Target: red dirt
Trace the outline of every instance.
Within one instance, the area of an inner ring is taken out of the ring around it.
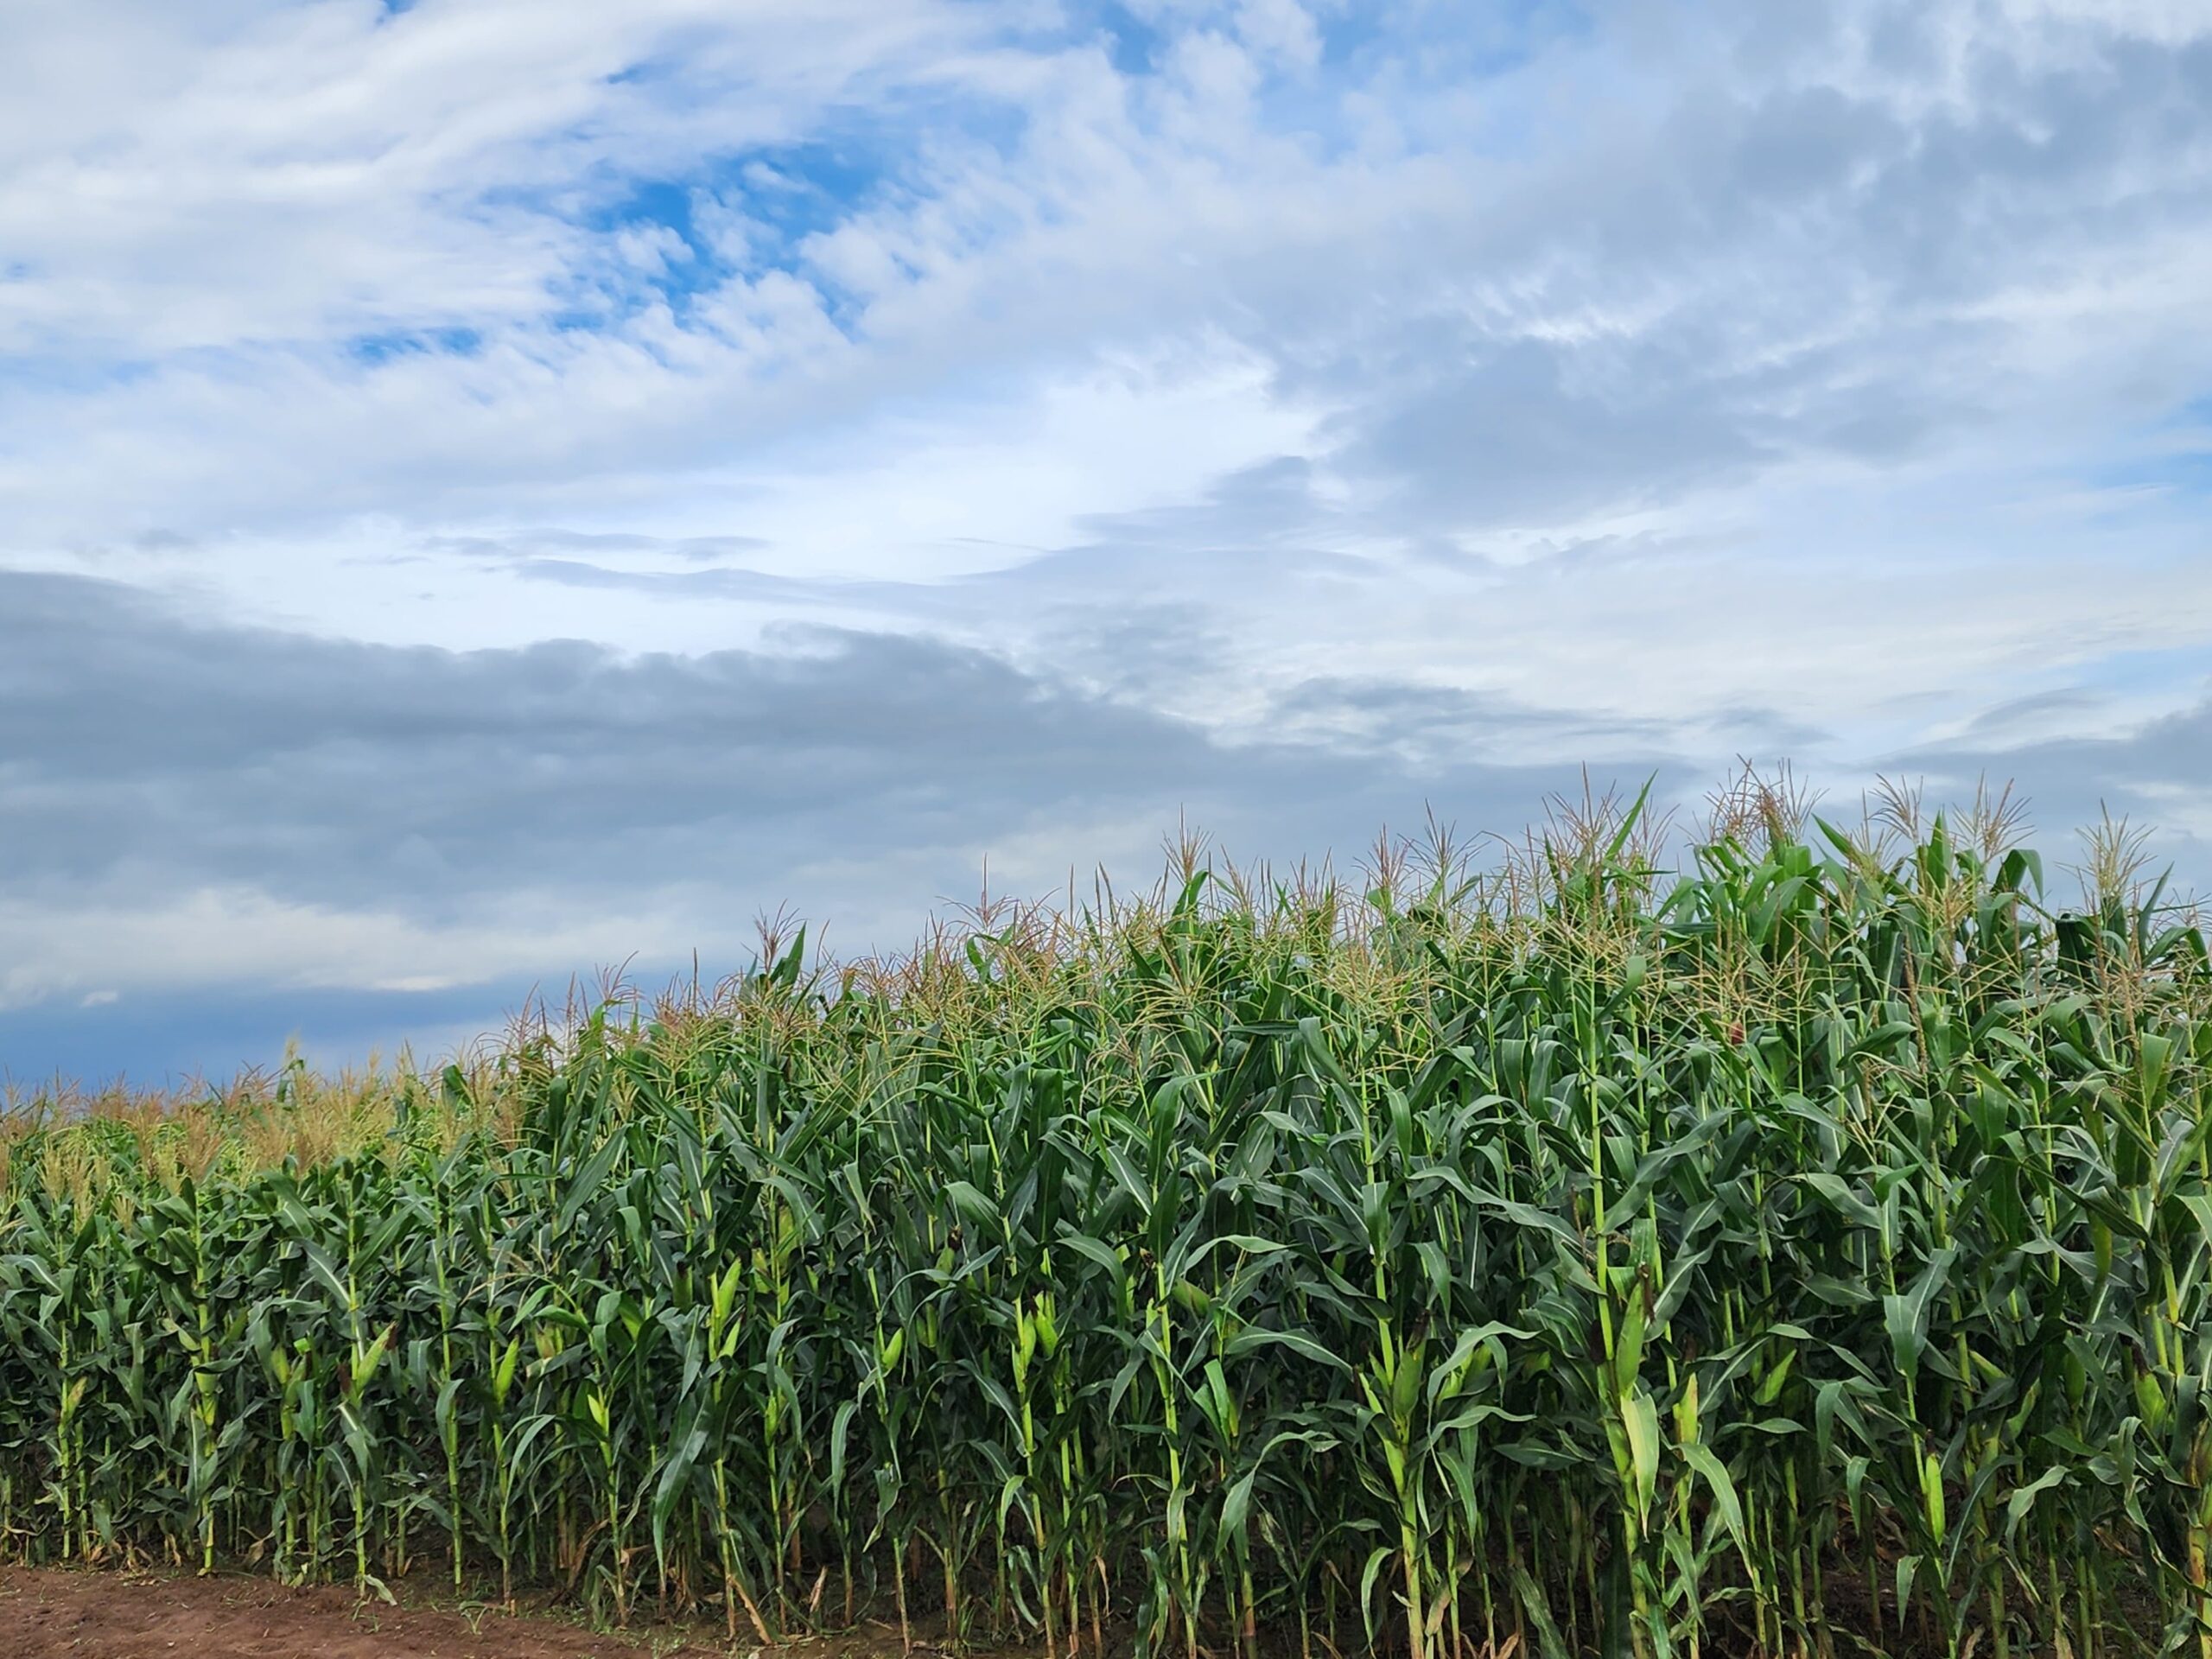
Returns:
[[[657,1653],[705,1654],[726,1649],[694,1630],[600,1634],[555,1618],[359,1602],[347,1588],[289,1589],[264,1579],[239,1576],[204,1579],[131,1573],[0,1567],[0,1659],[640,1659]]]

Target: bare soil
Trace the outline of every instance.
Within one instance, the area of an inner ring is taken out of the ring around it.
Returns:
[[[359,1601],[348,1588],[289,1589],[265,1578],[0,1567],[0,1659],[647,1659],[655,1655],[728,1652],[719,1630],[657,1629],[607,1635],[555,1617]]]

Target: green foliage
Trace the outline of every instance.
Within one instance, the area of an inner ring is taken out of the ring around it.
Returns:
[[[902,963],[809,975],[796,945],[715,995],[607,1004],[479,1068],[347,1094],[373,1134],[313,1135],[314,1089],[17,1122],[7,1140],[0,1249],[0,1554],[19,1559],[250,1560],[289,1580],[348,1578],[368,1590],[428,1557],[461,1589],[550,1583],[607,1616],[712,1602],[752,1641],[843,1624],[862,1605],[959,1638],[1253,1653],[1263,1640],[1430,1654],[1913,1651],[2078,1654],[2201,1646],[2207,1637],[2212,1020],[2202,938],[2139,892],[2050,914],[2032,855],[1934,830],[1891,856],[1825,828],[1815,849],[1768,811],[1765,835],[1721,833],[1662,891],[1628,813],[1557,834],[1493,877],[1386,857],[1365,894],[1180,868],[1154,898],[1072,918],[999,913]]]

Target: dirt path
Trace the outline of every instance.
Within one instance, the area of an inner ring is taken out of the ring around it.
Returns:
[[[436,1609],[358,1603],[348,1589],[288,1590],[264,1579],[243,1577],[202,1579],[118,1572],[0,1568],[0,1656],[7,1659],[645,1659],[655,1654],[707,1655],[722,1647],[671,1632],[622,1637],[598,1634],[550,1618],[512,1618],[493,1611],[476,1617]]]

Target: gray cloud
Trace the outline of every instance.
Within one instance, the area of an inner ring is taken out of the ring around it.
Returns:
[[[1726,24],[1650,25],[1631,92],[1524,168],[1477,172],[1465,216],[1435,226],[1419,271],[1373,311],[1281,293],[1277,313],[1310,325],[1271,334],[1287,386],[1335,399],[1339,459],[1356,478],[1391,491],[1378,521],[1405,531],[1555,523],[1586,512],[1662,504],[1814,457],[1885,466],[1961,443],[2010,443],[2020,461],[2042,464],[2097,417],[2149,418],[2200,392],[2209,365],[2171,289],[2099,300],[2201,238],[2212,202],[2212,37],[2168,44],[2090,29],[1962,27],[1943,7],[1750,8],[1728,56]],[[2038,392],[2062,345],[2048,333],[2075,310],[2106,346],[2103,360],[2071,363],[2063,400]],[[1345,273],[1324,261],[1279,280],[1342,293]]]
[[[329,1054],[359,1054],[416,1032],[442,1046],[493,1023],[537,982],[556,988],[592,968],[551,917],[537,946],[527,927],[487,973],[437,957],[438,940],[490,913],[512,933],[518,898],[591,923],[609,961],[634,951],[644,976],[679,969],[702,940],[727,957],[754,913],[789,900],[845,949],[899,945],[929,906],[973,891],[980,861],[1010,849],[1035,891],[1118,849],[1117,876],[1146,876],[1155,837],[1185,815],[1243,856],[1356,855],[1384,822],[1410,829],[1429,807],[1467,832],[1516,832],[1590,760],[1599,783],[1657,778],[1662,798],[1694,798],[1732,747],[1769,758],[1826,734],[1784,710],[1726,709],[1686,757],[1683,732],[1662,721],[1603,722],[1498,696],[1370,678],[1313,677],[1274,699],[1262,722],[1269,741],[1237,744],[1126,699],[1129,687],[1097,691],[941,639],[821,629],[793,630],[769,650],[629,658],[582,643],[461,652],[376,645],[191,620],[133,588],[84,578],[0,575],[0,914],[71,916],[89,902],[156,908],[202,888],[226,894],[194,925],[221,930],[241,893],[305,908],[308,917],[396,916],[423,926],[426,956],[396,972],[386,944],[353,1001],[344,980],[245,979],[231,1015],[213,1020],[219,982],[119,962],[120,1001],[47,1014],[0,1000],[0,1068],[22,1072],[99,1055],[138,1072],[264,1058],[303,1021]],[[2024,779],[2053,831],[2093,817],[2098,798],[2159,823],[2182,791],[2212,806],[2212,700],[2117,740],[1917,750],[1891,763],[1955,797],[1980,772]],[[2212,868],[2212,842],[2187,826],[2164,840],[2190,876]],[[1098,656],[1204,648],[1173,636],[1098,644]],[[1483,764],[1497,749],[1556,755],[1541,765]],[[1109,629],[1141,629],[1141,612],[1106,619]],[[35,986],[38,962],[9,964]]]
[[[1748,471],[1773,453],[1771,445],[1751,435],[1750,423],[1680,362],[1649,361],[1672,353],[1621,353],[1648,360],[1606,363],[1594,354],[1523,339],[1490,346],[1433,330],[1434,338],[1408,338],[1402,347],[1407,359],[1421,364],[1390,408],[1369,423],[1344,455],[1351,467],[1395,482],[1409,519],[1461,526],[1554,522],[1591,509],[1627,505]]]
[[[2025,792],[2056,893],[2069,892],[2056,867],[2075,855],[2075,833],[2097,823],[2107,812],[2151,835],[2150,850],[2160,868],[2170,863],[2181,889],[2212,896],[2212,686],[2200,702],[2110,736],[2056,739],[2009,745],[1970,741],[1919,748],[1892,759],[1891,768],[1904,776],[1923,775],[1954,798],[1963,798],[1976,778],[2015,781]]]
[[[1185,722],[1020,670],[988,653],[927,639],[814,629],[789,633],[783,651],[629,658],[576,642],[470,653],[377,645],[181,620],[138,592],[82,578],[12,575],[0,577],[0,831],[10,854],[0,890],[55,898],[117,882],[156,892],[207,883],[247,883],[286,901],[452,916],[477,898],[530,887],[600,892],[618,908],[626,890],[702,882],[772,903],[778,882],[829,848],[845,861],[920,855],[950,874],[1027,828],[1056,826],[1078,862],[1086,826],[1134,815],[1165,828],[1181,808],[1226,831],[1270,832],[1280,852],[1362,840],[1382,817],[1406,818],[1429,796],[1469,816],[1524,817],[1567,768],[1471,766],[1442,752],[1411,768],[1376,750],[1378,721],[1429,739],[1463,733],[1471,721],[1558,738],[1579,761],[1589,747],[1560,716],[1408,688],[1311,686],[1287,712],[1295,741],[1229,746]],[[1653,764],[1655,749],[1617,757],[1626,770]]]

